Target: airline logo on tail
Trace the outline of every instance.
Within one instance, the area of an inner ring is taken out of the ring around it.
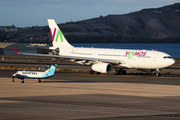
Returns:
[[[72,47],[74,46],[70,45],[64,36],[62,32],[59,28],[55,21],[52,19],[48,19],[48,22],[51,36],[53,47],[59,48],[62,47]]]
[[[51,39],[52,37],[52,41],[53,43],[55,39],[55,42],[57,42],[59,37],[60,37],[62,43],[63,41],[63,36],[61,31],[60,30],[59,28],[56,34],[56,28],[54,28],[54,31],[52,35],[52,31],[50,27]],[[56,35],[56,40],[55,38]]]

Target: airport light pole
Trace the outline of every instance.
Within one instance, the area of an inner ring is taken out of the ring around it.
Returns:
[[[31,45],[32,43],[33,37],[30,37],[31,41]]]

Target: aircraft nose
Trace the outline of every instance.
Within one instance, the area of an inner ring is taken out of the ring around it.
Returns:
[[[176,60],[172,59],[171,64],[172,65],[176,62],[174,61]]]
[[[174,64],[175,62],[175,60],[174,59],[170,59],[168,60],[169,66],[170,66]]]
[[[170,59],[165,59],[165,61],[164,61],[166,65],[166,67],[168,67],[174,64],[175,62],[176,61],[172,58]]]

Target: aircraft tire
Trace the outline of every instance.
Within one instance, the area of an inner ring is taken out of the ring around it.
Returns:
[[[126,70],[123,70],[122,73],[124,75],[126,75]]]
[[[39,78],[38,82],[41,83],[41,80]]]
[[[97,76],[98,75],[102,74],[100,72],[96,72]]]
[[[14,76],[12,79],[12,82],[16,82],[14,80]]]
[[[21,83],[24,83],[24,80],[22,80]]]
[[[119,75],[119,71],[117,70],[115,70],[115,75]]]
[[[120,75],[124,74],[123,73],[122,70],[119,70],[118,73]]]
[[[161,73],[156,73],[156,76],[161,76]]]
[[[90,74],[93,74],[96,73],[92,70],[90,70]]]

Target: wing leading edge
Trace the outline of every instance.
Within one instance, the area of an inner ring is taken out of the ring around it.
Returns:
[[[105,62],[115,64],[121,64],[124,62],[122,61],[113,60],[107,59],[93,58],[88,57],[84,57],[70,56],[59,55],[55,55],[41,54],[26,53],[22,53],[13,48],[12,49],[13,51],[18,54],[25,55],[41,56],[49,57],[58,58],[73,59],[75,61],[81,61],[85,60],[97,62]]]

